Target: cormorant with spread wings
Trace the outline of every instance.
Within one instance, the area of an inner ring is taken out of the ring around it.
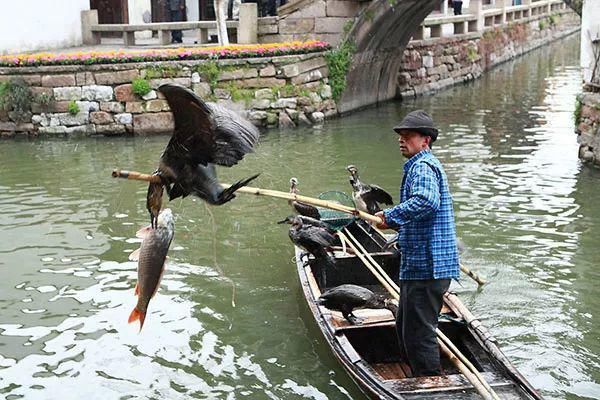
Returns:
[[[147,208],[150,214],[152,226],[154,226],[162,205],[163,188],[166,188],[170,200],[192,194],[214,205],[221,205],[233,199],[237,190],[256,178],[258,174],[239,181],[225,189],[218,183],[215,165],[230,167],[238,163],[247,153],[251,152],[259,137],[259,131],[253,124],[232,111],[213,103],[205,102],[192,91],[182,86],[174,84],[164,84],[158,89],[165,97],[174,116],[175,124],[173,135],[160,158],[158,168],[154,174],[161,178],[162,183],[150,183],[147,196]]]

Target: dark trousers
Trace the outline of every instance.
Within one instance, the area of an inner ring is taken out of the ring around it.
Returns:
[[[454,15],[461,15],[462,13],[462,9],[463,1],[458,1],[454,0],[452,4],[453,5]]]
[[[400,298],[396,324],[400,347],[405,353],[414,376],[425,376],[440,375],[440,358],[436,330],[438,323],[438,318],[443,302],[443,295],[448,289],[450,285],[450,279],[432,280],[401,280],[400,285]]]
[[[170,16],[171,22],[178,22],[183,20],[183,11],[181,10],[171,10],[170,12]],[[174,30],[171,32],[172,42],[177,42],[181,43],[182,41],[182,31],[180,30]]]

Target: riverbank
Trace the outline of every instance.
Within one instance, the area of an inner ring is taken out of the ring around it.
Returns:
[[[220,104],[244,115],[257,126],[289,128],[322,124],[324,120],[339,115],[330,80],[326,52],[318,51],[309,54],[223,59],[201,59],[131,62],[112,64],[49,65],[0,68],[0,82],[10,82],[15,92],[9,97],[13,104],[4,100],[4,110],[0,110],[0,136],[4,138],[45,136],[142,135],[170,132],[173,127],[173,119],[165,99],[156,89],[165,82],[175,82],[191,89],[203,98]],[[433,38],[410,42],[404,52],[404,61],[398,74],[397,97],[401,99],[422,95],[475,79],[493,67],[579,30],[579,18],[571,11],[561,10],[548,16],[540,16],[475,33],[470,33],[449,38]]]

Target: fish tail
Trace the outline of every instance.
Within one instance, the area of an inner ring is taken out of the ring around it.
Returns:
[[[250,177],[239,181],[235,183],[228,188],[223,190],[218,196],[217,204],[223,204],[231,200],[235,197],[235,192],[240,188],[245,186],[253,180],[257,178],[261,174],[256,174]]]
[[[129,323],[131,323],[137,320],[141,321],[140,322],[140,332],[143,326],[146,314],[146,313],[139,311],[136,306],[132,311],[129,317],[128,322]]]

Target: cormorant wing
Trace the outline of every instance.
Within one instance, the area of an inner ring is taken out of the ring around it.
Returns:
[[[370,190],[362,194],[363,197],[366,202],[370,202],[375,201],[379,203],[390,205],[393,204],[393,199],[391,195],[386,191],[380,187],[376,185],[370,185]]]
[[[312,247],[316,245],[322,247],[329,247],[334,244],[336,239],[334,235],[333,235],[325,229],[312,226],[303,226],[295,232],[297,243],[304,247],[310,251]]]
[[[226,108],[213,104],[205,102],[192,91],[182,86],[174,84],[164,84],[158,89],[164,95],[174,116],[175,124],[175,130],[161,158],[161,163],[171,168],[182,163],[195,165],[212,163],[225,166],[232,166],[242,159],[246,153],[251,152],[259,137],[258,129],[251,123]],[[173,172],[177,173],[179,168],[175,167]]]
[[[324,299],[329,299],[337,301],[337,302],[355,305],[360,305],[366,303],[374,294],[367,289],[361,287],[359,288],[363,290],[356,290],[348,285],[342,285],[330,289],[323,293],[320,297]]]

